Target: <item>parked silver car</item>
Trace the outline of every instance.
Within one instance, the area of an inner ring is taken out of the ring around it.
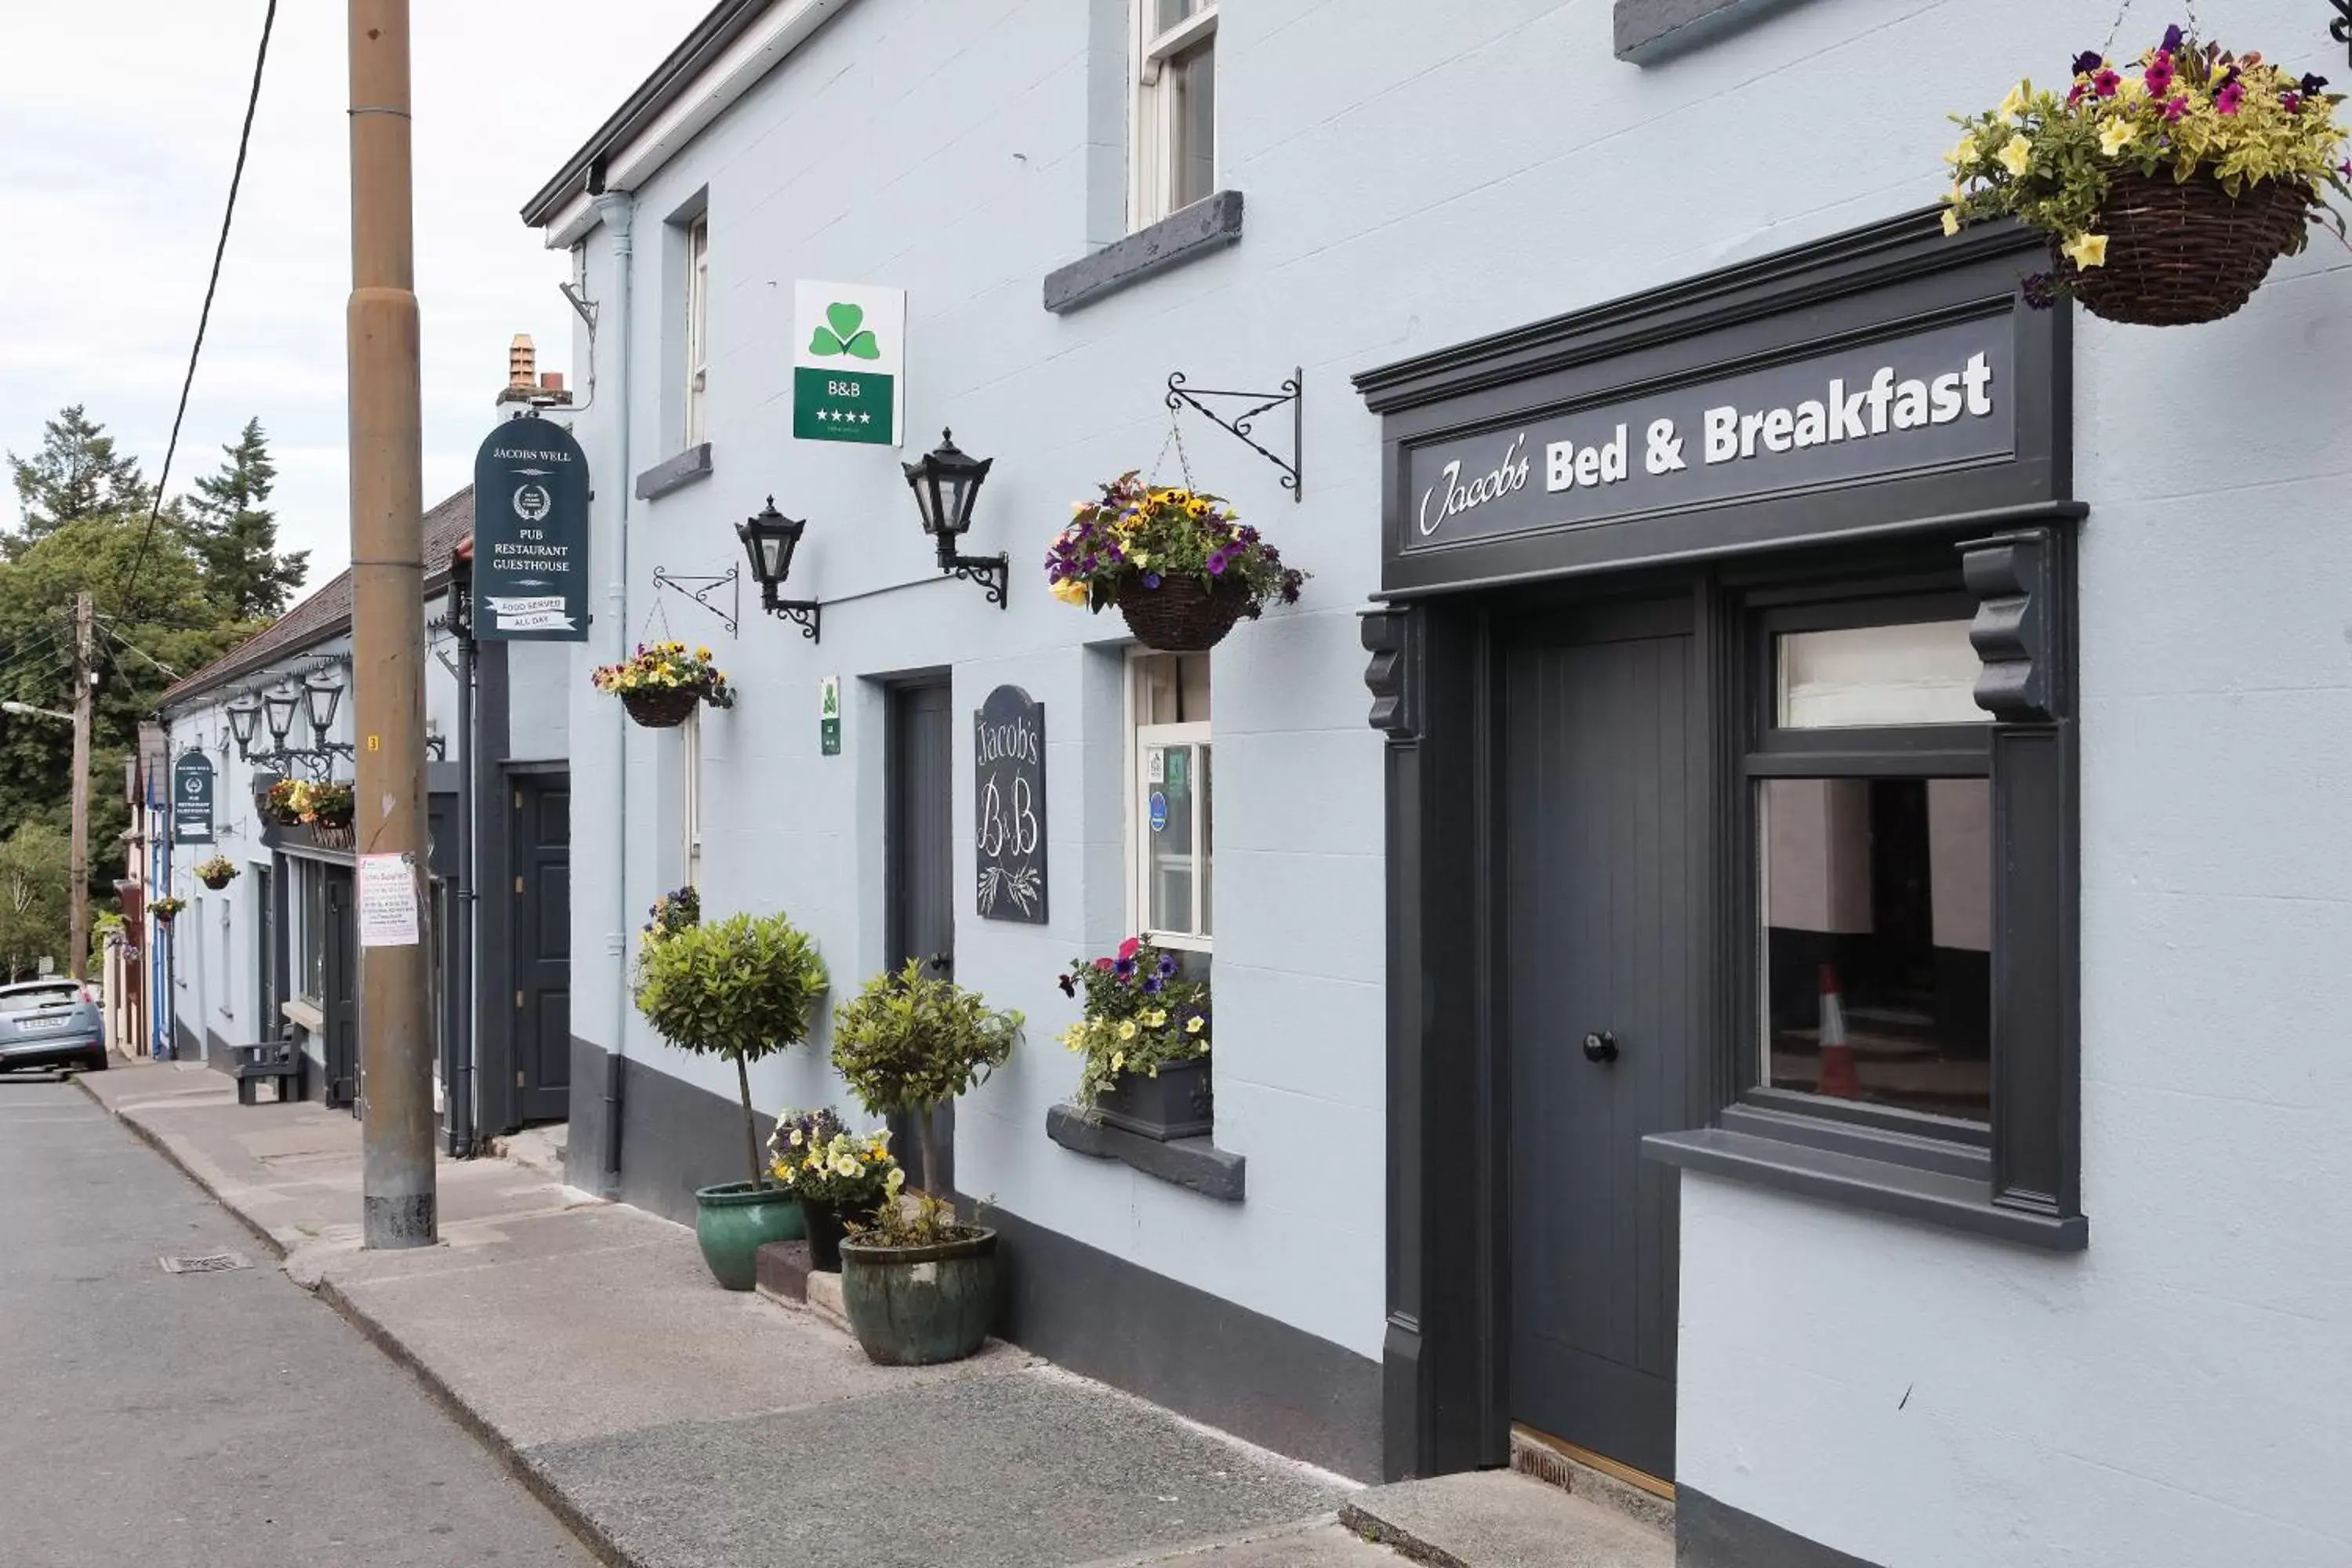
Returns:
[[[0,1072],[70,1068],[89,1072],[106,1069],[109,1057],[96,987],[62,976],[0,986]]]

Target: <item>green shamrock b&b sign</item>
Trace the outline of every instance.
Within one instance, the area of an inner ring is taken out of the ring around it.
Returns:
[[[897,289],[803,280],[796,282],[793,422],[795,439],[896,445],[903,424],[905,294]]]

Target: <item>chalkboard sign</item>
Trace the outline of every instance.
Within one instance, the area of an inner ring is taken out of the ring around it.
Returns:
[[[1019,688],[1003,685],[991,693],[975,715],[977,910],[982,918],[1041,925],[1047,921],[1044,709]]]

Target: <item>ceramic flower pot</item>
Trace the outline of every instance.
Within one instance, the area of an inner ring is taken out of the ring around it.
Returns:
[[[756,1284],[757,1247],[769,1242],[797,1239],[803,1234],[801,1204],[784,1189],[771,1184],[755,1190],[748,1182],[735,1182],[698,1189],[697,1238],[708,1267],[718,1282],[730,1290],[751,1290]]]
[[[843,1267],[841,1248],[846,1234],[845,1215],[839,1205],[831,1201],[803,1198],[801,1204],[813,1268],[819,1271],[840,1272]]]
[[[973,1226],[973,1234],[955,1241],[928,1247],[889,1247],[851,1240],[841,1243],[844,1307],[853,1332],[870,1361],[883,1365],[922,1365],[963,1359],[978,1352],[994,1319],[998,1291],[995,1231]]]

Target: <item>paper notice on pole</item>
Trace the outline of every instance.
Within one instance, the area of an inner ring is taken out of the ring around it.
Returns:
[[[420,942],[419,891],[413,857],[407,853],[367,854],[358,857],[357,895],[360,946],[366,947],[413,946]]]

